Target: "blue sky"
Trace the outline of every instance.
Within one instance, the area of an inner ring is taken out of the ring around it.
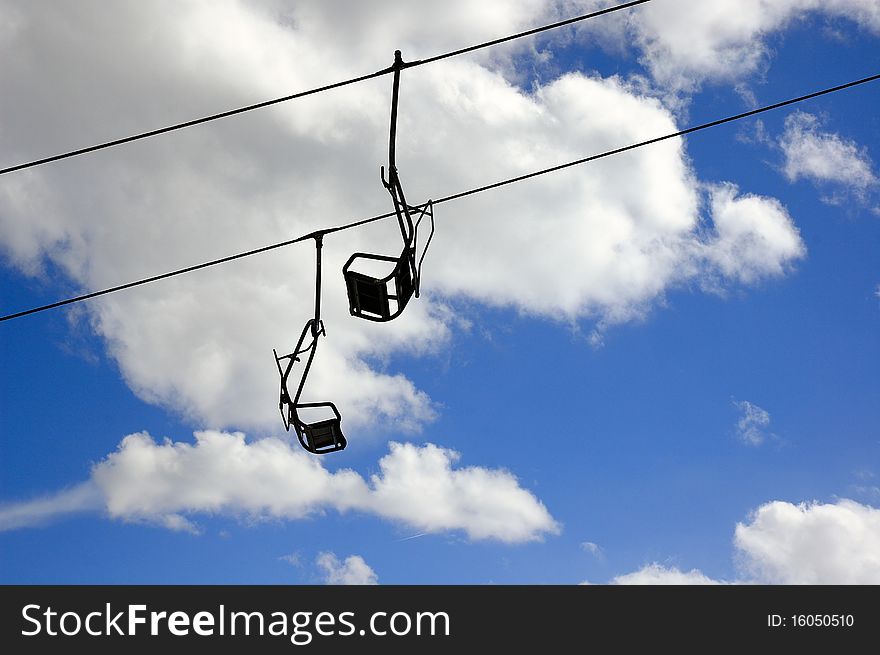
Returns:
[[[272,348],[290,349],[311,311],[313,251],[308,244],[0,324],[0,581],[7,583],[342,583],[880,582],[880,339],[879,82],[660,145],[437,207],[437,237],[424,263],[423,294],[400,319],[377,327],[348,316],[339,268],[352,251],[395,251],[393,224],[327,237],[326,337],[318,354],[311,398],[337,402],[350,446],[318,459],[306,455],[280,423]],[[410,200],[437,197],[866,76],[880,71],[880,13],[870,0],[701,3],[657,0],[581,28],[403,73],[399,165]],[[386,154],[389,77],[311,99],[0,177],[1,308],[7,313],[391,210],[377,174]],[[383,68],[398,47],[407,59],[425,57],[601,6],[530,1],[490,2],[478,17],[465,1],[396,9],[394,30],[381,20],[388,3],[376,3],[363,16],[347,3],[188,3],[172,17],[163,5],[81,3],[60,11],[0,1],[0,89],[2,166]]]

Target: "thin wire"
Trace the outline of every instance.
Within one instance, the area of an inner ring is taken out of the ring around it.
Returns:
[[[82,295],[1,317],[0,322],[90,299],[142,285],[217,265],[295,244],[315,237],[317,232],[307,234],[285,241],[184,268]],[[326,234],[397,215],[392,212],[383,215],[370,218],[346,226],[322,231]]]
[[[393,66],[378,71],[304,91],[222,112],[119,139],[0,169],[0,175],[124,144],[247,112],[383,76],[393,72]],[[406,63],[405,68],[415,67],[499,44],[625,9],[651,1],[652,0],[637,0],[543,26],[522,32],[421,60]]]
[[[686,135],[829,94],[879,80],[880,74],[871,76],[734,115],[594,155],[450,195],[432,201],[437,205],[493,189],[646,146],[666,140]],[[383,214],[316,231],[285,241],[139,280],[0,317],[0,322],[9,320],[131,288],[276,249],[321,236],[354,228],[395,216],[394,212]]]
[[[727,123],[739,120],[759,114],[853,87],[880,79],[880,73],[851,82],[794,98],[756,109],[702,124],[689,128],[587,157],[487,185],[434,200],[434,204],[439,204],[510,184],[600,159],[670,139],[683,136]]]
[[[471,52],[480,49],[496,45],[542,32],[573,24],[582,21],[636,6],[651,1],[649,0],[637,0],[610,7],[587,14],[564,20],[497,39],[443,54],[405,64],[404,68],[414,67]]]
[[[363,81],[378,77],[387,74],[388,70],[383,70],[350,79],[282,97],[196,119],[99,144],[5,168],[0,169],[0,175],[37,166],[112,147],[155,136],[265,107]]]

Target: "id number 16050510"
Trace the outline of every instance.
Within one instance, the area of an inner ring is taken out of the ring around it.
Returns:
[[[805,628],[845,628],[852,627],[855,622],[853,614],[820,614],[793,614],[789,616],[785,616],[778,614],[767,614],[767,626],[775,628],[783,627]]]

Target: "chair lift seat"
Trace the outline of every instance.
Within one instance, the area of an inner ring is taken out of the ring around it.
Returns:
[[[287,387],[287,377],[295,362],[301,361],[298,355],[309,352],[305,369],[303,373],[303,384],[316,349],[316,339],[308,346],[302,347],[303,341],[311,326],[310,320],[304,328],[296,349],[291,354],[279,357],[276,351],[273,351],[281,378],[281,388],[279,406],[286,431],[293,427],[298,439],[305,450],[314,454],[324,454],[342,450],[348,445],[341,428],[341,414],[332,402],[319,402],[303,403],[298,401],[302,388],[302,382],[295,398],[292,399]],[[330,418],[311,421],[304,421],[298,410],[310,408],[329,408],[334,416]],[[282,369],[280,362],[285,359],[291,360],[286,371]]]
[[[323,454],[344,449],[347,443],[341,429],[341,416],[334,404],[330,402],[322,402],[320,403],[303,403],[293,406],[293,421],[294,427],[301,444],[306,450],[315,454]],[[331,409],[335,417],[306,423],[300,419],[296,410],[308,407],[326,407]]]
[[[406,250],[399,258],[365,253],[354,253],[343,268],[349,300],[350,312],[353,316],[379,322],[390,321],[402,312],[415,290]],[[350,269],[357,259],[364,259],[396,263],[393,269],[386,277],[378,278]],[[393,287],[389,290],[389,283],[393,282]]]

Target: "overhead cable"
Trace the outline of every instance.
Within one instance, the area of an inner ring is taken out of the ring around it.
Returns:
[[[597,154],[449,195],[433,200],[433,204],[437,205],[493,189],[607,157],[743,119],[766,112],[876,81],[880,78],[880,74],[874,75],[737,114]],[[394,211],[380,215],[361,219],[333,227],[318,230],[292,239],[146,278],[10,314],[0,317],[0,322],[13,319],[135,287],[277,249],[321,236],[350,229],[396,216]]]
[[[13,172],[132,142],[267,107],[383,76],[393,72],[393,66],[381,70],[273,99],[225,111],[129,136],[7,167],[0,169],[0,175]],[[427,58],[406,63],[403,68],[412,68],[536,34],[615,12],[648,2],[652,0],[635,0],[629,2],[560,21],[496,39]]]

